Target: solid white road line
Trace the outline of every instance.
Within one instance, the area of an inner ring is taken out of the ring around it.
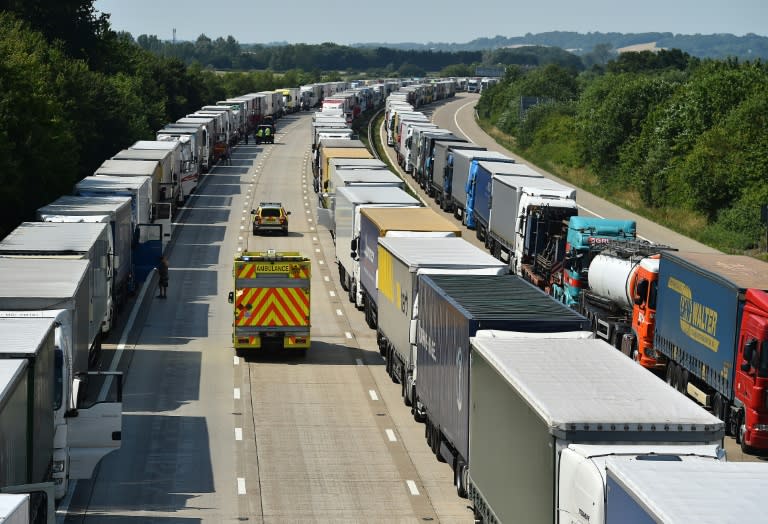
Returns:
[[[152,272],[147,277],[143,285],[129,317],[125,327],[122,332],[121,337],[108,371],[115,372],[118,368],[121,358],[126,346],[128,337],[136,320],[137,315],[149,287],[152,281]],[[105,400],[111,388],[113,380],[113,376],[108,376],[99,394],[99,401]]]

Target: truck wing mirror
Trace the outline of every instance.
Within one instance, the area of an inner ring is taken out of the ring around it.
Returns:
[[[232,291],[230,291],[228,295],[228,302],[230,303],[234,303],[234,292]]]
[[[357,238],[350,240],[350,248],[353,252],[356,251],[357,251]]]
[[[752,368],[753,360],[757,346],[757,340],[753,338],[745,343],[743,350],[743,357],[742,355],[744,361],[741,366],[741,371],[748,372]]]

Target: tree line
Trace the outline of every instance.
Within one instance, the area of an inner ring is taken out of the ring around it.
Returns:
[[[692,237],[730,252],[754,249],[766,233],[760,221],[760,206],[768,202],[768,71],[764,63],[734,60],[700,60],[675,49],[658,53],[626,53],[606,65],[578,73],[557,65],[531,69],[511,68],[502,82],[484,91],[477,107],[481,120],[514,138],[514,146],[523,154],[537,159],[567,178],[584,182],[588,188],[671,226]],[[521,100],[539,101],[530,107],[521,106]]]
[[[204,105],[240,94],[323,80],[319,74],[290,71],[277,75],[268,71],[219,75],[196,64],[188,65],[177,58],[161,56],[142,49],[130,36],[111,31],[108,16],[95,11],[92,0],[44,0],[33,2],[22,0],[5,0],[0,15],[0,154],[4,160],[4,169],[0,171],[0,239],[24,220],[33,220],[35,210],[63,194],[68,194],[76,182],[92,173],[106,159],[138,140],[154,138],[155,131]]]

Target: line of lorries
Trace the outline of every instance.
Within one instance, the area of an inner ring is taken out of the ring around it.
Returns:
[[[70,480],[89,478],[102,457],[120,446],[122,426],[122,374],[96,371],[102,338],[111,331],[119,311],[157,265],[160,256],[167,251],[179,209],[194,192],[202,178],[216,163],[229,157],[231,147],[263,123],[273,123],[284,114],[328,103],[346,120],[384,100],[384,93],[398,85],[392,82],[369,85],[331,82],[243,95],[208,105],[158,130],[154,140],[140,141],[110,157],[90,176],[75,184],[71,195],[65,195],[37,210],[37,222],[25,222],[0,241],[0,404],[0,493],[23,493],[19,496],[0,494],[0,519],[20,518],[24,522],[54,522],[53,503],[66,495]]]
[[[229,157],[229,149],[261,123],[300,109],[302,102],[319,89],[321,98],[346,87],[334,84],[315,85],[306,91],[295,88],[249,94],[208,105],[158,130],[155,139],[140,141],[108,158],[92,175],[75,184],[71,195],[65,195],[37,210],[37,222],[24,222],[0,241],[0,492],[17,495],[0,495],[0,520],[7,522],[54,522],[53,502],[66,496],[70,480],[89,478],[102,457],[120,446],[122,435],[122,374],[96,371],[102,339],[111,331],[120,310],[157,264],[172,238],[172,225],[178,210],[194,192],[203,175],[220,160]]]
[[[452,465],[457,493],[471,499],[478,522],[720,522],[765,517],[756,486],[768,488],[768,468],[762,465],[724,462],[723,437],[734,432],[745,448],[766,449],[768,405],[768,266],[750,257],[687,253],[637,240],[635,222],[578,216],[575,190],[555,182],[502,154],[491,152],[433,124],[408,101],[418,86],[408,85],[388,96],[383,125],[401,166],[444,209],[478,234],[489,253],[460,238],[464,229],[407,192],[404,181],[350,136],[322,136],[331,115],[320,110],[313,118],[313,152],[319,218],[334,238],[340,282],[376,334],[387,370],[416,419],[424,422],[427,443],[438,458]]]

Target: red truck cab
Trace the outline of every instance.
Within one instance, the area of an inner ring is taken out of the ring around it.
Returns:
[[[744,421],[732,421],[744,448],[768,449],[768,292],[755,289],[748,289],[745,294],[746,298],[739,335],[739,351],[738,360],[741,364],[735,371],[735,397],[744,404]]]

